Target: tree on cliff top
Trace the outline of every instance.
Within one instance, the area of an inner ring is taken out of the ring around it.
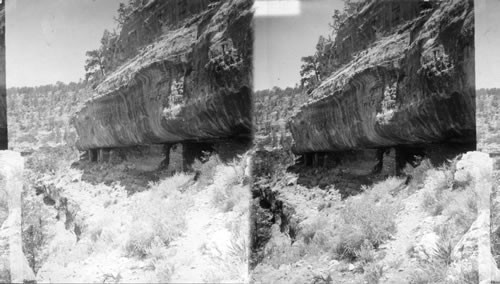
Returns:
[[[94,82],[98,81],[106,75],[106,73],[113,69],[117,64],[115,57],[115,52],[116,50],[115,43],[117,36],[116,32],[112,32],[105,30],[101,39],[101,44],[99,48],[94,50],[88,51],[86,52],[87,60],[86,58],[85,69],[86,73],[85,77],[86,81]]]
[[[343,0],[344,4],[343,12],[335,8],[332,18],[332,22],[329,25],[331,29],[328,38],[321,36],[319,38],[316,47],[316,51],[314,55],[302,57],[302,63],[300,71],[301,80],[300,82],[301,86],[306,88],[309,92],[319,84],[321,80],[329,75],[333,69],[337,68],[333,53],[334,39],[344,21],[350,16],[356,13],[363,6],[372,0]]]
[[[127,3],[120,3],[117,12],[118,12],[118,16],[114,18],[117,23],[121,26],[129,19],[133,11],[144,6],[144,1],[140,0],[129,0],[129,2]]]
[[[121,26],[125,23],[128,17],[132,10],[130,6],[125,4],[126,3],[120,3],[117,12],[118,12],[118,16],[117,16],[113,19]]]
[[[343,12],[337,9],[335,9],[333,14],[332,17],[332,21],[329,25],[331,29],[331,36],[335,36],[339,29],[341,25],[347,18],[355,13],[365,4],[369,3],[371,1],[367,0],[343,0],[344,4]]]
[[[88,51],[86,53],[87,58],[85,64],[85,72],[86,70],[85,78],[86,82],[90,82],[95,85],[104,78],[106,74],[112,71],[123,62],[124,58],[120,52],[120,47],[118,41],[120,31],[125,23],[134,17],[134,11],[140,9],[149,3],[147,0],[130,0],[127,2],[120,3],[117,11],[117,15],[113,19],[118,23],[117,31],[111,31],[105,30],[101,39],[101,44],[99,48],[94,50]]]
[[[330,46],[332,42],[331,38],[326,38],[321,35],[316,46],[316,51],[314,55],[310,56],[302,57],[301,59],[303,63],[300,70],[301,82],[300,80],[301,87],[305,87],[307,89],[311,89],[318,85],[321,80],[328,75],[327,63],[325,65],[325,61],[331,57]]]
[[[308,88],[317,85],[320,79],[318,70],[319,68],[318,58],[314,55],[310,56],[302,57],[301,60],[303,63],[301,66],[300,72],[301,80],[300,82],[302,87]]]
[[[85,79],[88,81],[94,81],[99,79],[100,78],[104,77],[105,74],[104,69],[104,58],[101,49],[97,49],[95,50],[87,51],[86,54],[87,57],[85,65],[85,72],[86,70]]]

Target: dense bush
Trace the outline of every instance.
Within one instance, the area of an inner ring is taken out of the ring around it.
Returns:
[[[128,254],[140,257],[142,258],[148,256],[151,247],[155,239],[159,239],[166,247],[172,241],[184,232],[186,224],[185,215],[186,209],[192,205],[192,199],[187,195],[183,195],[178,188],[185,184],[187,177],[184,175],[178,175],[170,179],[168,178],[161,182],[154,185],[151,191],[136,194],[136,200],[132,207],[133,222],[130,228],[128,239],[125,248]]]
[[[49,231],[50,221],[54,219],[53,213],[51,212],[43,202],[41,196],[35,196],[35,190],[29,185],[24,187],[22,198],[22,229],[23,251],[32,270],[36,273],[48,257],[48,252],[47,248],[49,241]]]
[[[300,235],[306,247],[305,251],[321,254],[326,252],[338,259],[357,260],[368,263],[374,259],[374,249],[387,240],[396,230],[395,222],[400,203],[397,197],[391,195],[404,181],[393,178],[389,179],[375,185],[364,193],[346,200],[343,207],[340,211],[334,207],[324,208],[313,218],[302,224]],[[287,253],[296,256],[302,253],[297,251],[296,253]],[[295,247],[299,249],[300,245]]]
[[[344,209],[341,214],[344,224],[340,233],[340,239],[336,251],[342,257],[347,257],[352,259],[356,258],[363,245],[367,243],[376,248],[396,232],[395,220],[398,207],[395,204],[377,203],[368,195],[357,198],[348,200]]]

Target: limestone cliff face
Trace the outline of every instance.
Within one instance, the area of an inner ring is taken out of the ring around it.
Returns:
[[[369,148],[409,144],[421,144],[441,142],[475,142],[475,98],[473,1],[454,0],[426,3],[415,1],[373,1],[356,16],[350,18],[341,28],[339,35],[352,34],[357,40],[337,36],[334,54],[338,54],[337,62],[347,61],[310,94],[311,98],[290,121],[290,127],[294,140],[294,151],[298,153],[340,151],[350,149]],[[350,52],[348,42],[357,53]],[[407,7],[408,2],[413,2],[414,7]]]
[[[97,86],[95,95],[76,115],[73,121],[79,137],[77,147],[81,150],[96,148],[116,147],[156,143],[172,143],[184,141],[199,141],[235,137],[249,137],[251,130],[251,72],[253,35],[251,27],[252,15],[251,8],[253,4],[251,0],[212,1],[208,6],[206,1],[198,1],[194,7],[186,6],[189,11],[183,14],[178,13],[176,19],[162,25],[160,29],[151,14],[153,10],[158,14],[158,9],[164,9],[168,19],[174,16],[171,8],[182,1],[171,1],[152,1],[162,4],[155,9],[143,9],[142,13],[151,13],[146,18],[150,19],[152,30],[160,34],[151,44],[147,45],[134,57],[129,60]],[[135,34],[142,34],[129,31],[132,43]],[[125,24],[124,29],[130,30],[130,24]],[[145,29],[141,21],[140,28]]]

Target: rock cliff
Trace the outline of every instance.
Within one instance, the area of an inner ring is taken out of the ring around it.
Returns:
[[[151,1],[144,9],[133,13],[145,13],[133,19],[144,19],[136,23],[125,23],[119,41],[129,41],[131,46],[140,46],[140,43],[149,42],[134,56],[109,75],[96,87],[94,95],[76,115],[73,121],[79,137],[76,145],[81,150],[127,146],[156,143],[175,143],[185,141],[205,141],[236,137],[251,137],[251,73],[253,33],[251,28],[252,14],[252,0],[206,1],[173,1]]]
[[[340,66],[310,94],[310,99],[290,120],[290,127],[294,140],[294,153],[342,151],[350,149],[373,148],[409,144],[421,144],[451,142],[475,142],[475,84],[474,61],[474,24],[473,1],[372,1],[342,24],[332,47],[333,51],[332,65]]]

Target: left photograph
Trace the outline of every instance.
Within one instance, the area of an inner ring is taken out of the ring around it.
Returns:
[[[7,282],[68,283],[240,283],[249,281],[248,268],[250,178],[250,150],[253,136],[252,125],[253,0],[70,0],[18,1],[5,2],[7,70],[6,85],[7,120],[1,115],[5,105],[0,89],[0,135],[8,121],[8,151],[5,137],[0,136],[0,141],[7,151],[0,151],[0,180],[3,215],[9,216],[0,231],[0,241],[11,246],[1,246],[0,280]]]

